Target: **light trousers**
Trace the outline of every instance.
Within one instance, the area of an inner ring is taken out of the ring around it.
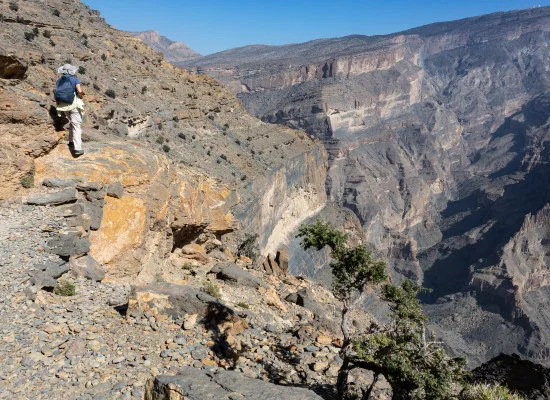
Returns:
[[[67,117],[70,123],[69,134],[69,142],[73,144],[75,151],[82,151],[82,138],[81,140],[82,130],[81,126],[82,122],[82,114],[80,109],[76,108],[70,111],[64,111],[65,116]]]

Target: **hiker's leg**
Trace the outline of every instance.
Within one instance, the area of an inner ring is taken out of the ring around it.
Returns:
[[[82,121],[82,115],[79,109],[75,109],[71,111],[70,118],[71,124],[72,142],[74,145],[74,151],[82,151],[82,142],[81,137],[82,131],[81,127]]]
[[[71,115],[72,111],[66,111],[62,113],[64,114],[63,115],[69,122],[69,138],[68,136],[69,147],[73,148],[73,125],[71,119]]]

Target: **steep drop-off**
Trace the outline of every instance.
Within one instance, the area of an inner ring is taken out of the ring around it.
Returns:
[[[467,355],[474,364],[490,359],[501,351],[517,351],[536,361],[548,363],[550,319],[547,303],[546,221],[544,208],[550,199],[548,188],[548,153],[550,8],[545,7],[431,25],[388,36],[352,36],[285,46],[251,46],[207,56],[188,63],[187,68],[215,77],[236,93],[247,109],[264,121],[301,129],[323,141],[329,154],[328,192],[330,200],[354,211],[363,226],[365,239],[387,257],[395,279],[407,277],[422,281],[433,291],[424,298],[436,330],[457,353]]]

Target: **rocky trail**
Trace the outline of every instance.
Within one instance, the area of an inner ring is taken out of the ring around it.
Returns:
[[[203,390],[216,392],[220,380],[229,379],[238,388],[226,389],[244,396],[227,398],[271,398],[284,389],[267,382],[315,389],[327,399],[332,398],[333,386],[341,361],[338,355],[341,342],[334,320],[338,306],[325,289],[306,280],[282,274],[278,276],[228,262],[200,266],[187,271],[190,275],[187,285],[168,283],[161,277],[149,285],[138,287],[125,283],[99,282],[105,275],[91,267],[79,268],[79,261],[89,255],[62,257],[52,253],[51,242],[72,222],[66,210],[77,203],[51,205],[63,191],[47,189],[27,198],[27,202],[41,198],[45,204],[40,206],[3,201],[0,211],[1,288],[4,294],[0,303],[0,368],[1,398],[11,399],[28,398],[121,399],[144,398],[146,385],[149,397],[165,383],[180,375],[178,387],[186,387],[181,382],[197,374],[189,393],[200,396]],[[57,290],[66,281],[75,286],[75,295],[64,295]],[[302,389],[291,398],[318,399],[314,392]],[[214,285],[219,291],[216,299],[204,290],[206,284]],[[391,390],[384,381],[380,390]],[[170,267],[164,272],[170,277]]]

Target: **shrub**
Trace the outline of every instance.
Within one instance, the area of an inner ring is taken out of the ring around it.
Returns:
[[[202,291],[217,299],[221,299],[221,292],[219,287],[215,284],[211,282],[206,282],[202,288],[201,287],[201,291]]]
[[[244,309],[250,309],[250,305],[246,303],[242,302],[239,302],[235,304],[238,307]]]
[[[107,55],[106,54],[102,54],[101,57],[102,60],[105,61],[107,60]]]
[[[448,356],[440,343],[428,341],[424,323],[427,319],[423,312],[420,302],[417,297],[422,288],[408,280],[398,287],[386,284],[382,291],[382,298],[389,303],[391,312],[392,322],[387,326],[381,327],[375,324],[372,325],[366,337],[355,341],[354,348],[359,358],[366,363],[365,367],[383,373],[390,383],[397,399],[422,399],[445,400],[451,398],[455,389],[454,385],[463,381],[465,360]]]
[[[54,289],[54,293],[57,295],[62,296],[74,296],[76,293],[76,288],[75,284],[65,280],[59,280]]]
[[[173,121],[177,123],[178,121],[179,123],[179,117],[178,116],[174,116],[172,119]]]
[[[86,74],[86,68],[82,66],[79,66],[78,70],[78,74],[82,74],[82,75]]]
[[[33,27],[32,32],[36,35],[34,36],[38,36],[39,34],[39,29],[37,27]]]
[[[18,6],[16,2],[10,2],[9,6],[10,10],[17,12],[18,10]]]
[[[30,42],[30,41],[34,40],[35,36],[36,35],[32,32],[24,32],[24,36],[26,40]]]
[[[167,153],[170,152],[171,149],[170,146],[169,146],[165,144],[165,145],[162,146],[163,151]]]
[[[53,9],[50,10],[51,14],[57,17],[61,16],[60,15],[60,13],[58,9],[53,8]]]
[[[50,42],[49,42],[52,47],[55,47],[56,45],[56,43],[54,41],[50,39]]]
[[[141,90],[141,93],[144,94],[146,93],[148,89],[147,86],[143,86]]]
[[[160,144],[163,144],[165,139],[163,138],[165,137],[160,136],[158,138],[157,136],[156,143]]]
[[[48,39],[51,38],[51,31],[47,30],[44,30],[42,33],[43,37],[48,38]]]
[[[108,89],[107,91],[106,89],[105,95],[113,99],[117,98],[116,97],[116,92],[112,89]]]
[[[22,177],[20,179],[21,186],[27,189],[33,187],[34,185],[34,181],[35,171],[34,167]]]
[[[460,397],[461,400],[525,400],[525,398],[518,394],[511,392],[508,388],[501,386],[497,385],[483,384],[478,384],[467,387],[463,392]]]

